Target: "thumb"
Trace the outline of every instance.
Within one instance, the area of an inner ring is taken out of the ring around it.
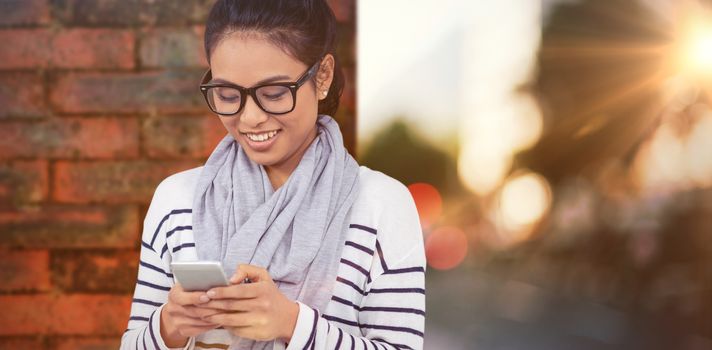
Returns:
[[[253,282],[257,282],[271,279],[267,270],[259,266],[246,264],[240,264],[237,269],[234,275],[230,278],[230,282],[234,283]]]

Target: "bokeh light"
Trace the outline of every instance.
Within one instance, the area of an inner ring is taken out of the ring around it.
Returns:
[[[428,265],[436,269],[443,270],[451,269],[461,264],[468,252],[468,242],[465,233],[459,228],[452,226],[444,226],[436,229],[427,236],[425,240],[425,251]]]
[[[442,207],[443,203],[442,198],[437,188],[427,183],[415,183],[408,186],[408,188],[414,200],[420,219],[423,230],[427,230],[434,223],[438,220],[442,212]]]
[[[481,196],[487,195],[500,183],[511,166],[512,158],[501,145],[501,140],[497,138],[496,133],[490,133],[479,138],[475,137],[470,141],[464,144],[460,151],[458,159],[458,174],[462,182],[473,192]]]
[[[530,172],[525,172],[519,175],[516,175],[506,181],[502,187],[498,197],[497,216],[499,222],[504,229],[510,233],[513,237],[512,241],[518,241],[524,238],[521,233],[529,231],[534,224],[544,216],[551,206],[551,190],[547,181],[540,175]]]

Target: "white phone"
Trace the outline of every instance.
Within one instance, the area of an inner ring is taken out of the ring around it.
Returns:
[[[185,262],[173,262],[170,264],[172,272],[185,291],[205,291],[213,287],[224,286],[228,286],[229,282],[219,261],[187,261]]]

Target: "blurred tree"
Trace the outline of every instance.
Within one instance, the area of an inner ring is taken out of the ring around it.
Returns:
[[[364,165],[382,172],[397,179],[407,185],[419,182],[426,182],[438,188],[442,196],[452,196],[461,194],[463,190],[457,174],[456,163],[449,155],[428,144],[426,140],[417,136],[401,118],[397,120],[376,134],[359,160]]]

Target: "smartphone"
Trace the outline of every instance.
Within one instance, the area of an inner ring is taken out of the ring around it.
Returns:
[[[173,262],[170,264],[172,272],[176,278],[177,282],[181,284],[182,288],[187,291],[205,291],[213,287],[224,286],[228,286],[229,282],[219,261],[188,261],[186,262]]]

